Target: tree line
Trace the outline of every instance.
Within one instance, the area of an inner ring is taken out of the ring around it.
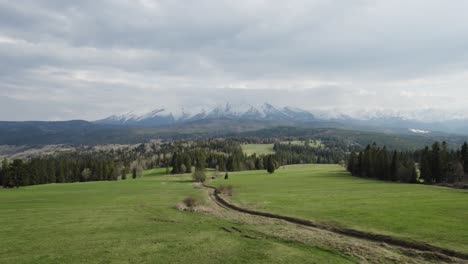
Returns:
[[[3,187],[8,188],[32,185],[52,183],[81,182],[109,180],[116,180],[119,175],[116,165],[113,159],[105,156],[88,154],[76,154],[72,155],[65,155],[42,157],[33,158],[29,160],[15,159],[10,163],[4,158],[0,171],[0,182]]]
[[[275,152],[276,159],[282,161],[283,164],[303,164],[307,163],[320,164],[336,164],[341,162],[345,160],[345,148],[336,147],[336,146],[331,147],[327,145],[324,145],[319,147],[315,147],[308,144],[308,141],[304,141],[304,145],[299,145],[288,143],[275,143],[273,148]]]
[[[280,143],[280,139],[272,139],[248,138],[245,142],[241,139],[207,138],[209,139],[167,141],[155,140],[133,147],[95,151],[84,148],[74,151],[26,159],[4,160],[0,168],[0,185],[7,188],[31,185],[53,183],[78,182],[127,179],[127,175],[136,178],[142,176],[144,169],[165,168],[169,174],[192,173],[193,168],[209,168],[226,172],[248,170],[267,170],[271,172],[283,165],[305,163],[335,163],[343,158],[345,150],[335,145],[331,146],[325,144],[320,148],[315,148],[306,144],[302,146]],[[245,155],[242,149],[242,143],[267,143],[276,142],[274,146],[275,154],[265,155]]]
[[[465,178],[468,172],[468,145],[466,142],[458,149],[449,149],[447,142],[436,142],[430,147],[426,147],[422,150],[401,152],[395,151],[389,151],[386,147],[380,148],[375,143],[366,147],[364,151],[356,152],[351,152],[347,164],[347,169],[352,175],[367,178],[373,178],[386,181],[413,183],[438,184],[452,184],[462,182]]]

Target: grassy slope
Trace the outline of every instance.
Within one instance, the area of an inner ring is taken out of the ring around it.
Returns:
[[[258,155],[267,154],[273,154],[274,152],[273,148],[273,144],[243,144],[242,147],[243,152],[247,155],[253,155],[254,153]]]
[[[219,180],[214,184],[231,184],[235,186],[235,195],[230,199],[243,206],[280,214],[305,218],[326,223],[331,223],[366,231],[389,234],[405,238],[410,238],[461,251],[468,252],[468,191],[451,189],[442,187],[382,182],[351,177],[344,169],[336,165],[297,165],[278,169],[274,174],[270,175],[263,171],[231,173],[228,180]]]
[[[255,154],[259,155],[274,154],[275,152],[273,149],[274,144],[242,144],[242,149],[245,154],[250,156],[251,155]],[[282,144],[303,145],[306,143],[303,141],[285,141],[280,143],[282,143]],[[311,140],[310,142],[310,146],[318,148],[323,146],[322,142],[318,141]]]
[[[267,237],[254,240],[220,230],[222,226],[254,229],[255,226],[242,226],[203,214],[176,211],[174,205],[188,195],[202,196],[202,191],[193,188],[188,175],[178,176],[164,176],[161,170],[147,171],[144,178],[124,181],[42,185],[10,190],[0,189],[0,249],[1,263],[222,263],[301,263],[305,262],[328,263],[343,263],[349,260],[332,251],[279,240]]]

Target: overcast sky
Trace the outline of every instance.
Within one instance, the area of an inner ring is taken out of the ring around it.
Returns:
[[[125,111],[165,107],[170,108],[208,106],[224,102],[257,104],[267,102],[282,106],[290,105],[307,109],[337,109],[353,111],[361,109],[408,110],[431,108],[445,110],[468,111],[468,1],[458,0],[325,1],[303,0],[276,1],[238,0],[232,1],[210,0],[200,1],[154,0],[73,0],[0,0],[0,120],[36,120],[95,119]]]

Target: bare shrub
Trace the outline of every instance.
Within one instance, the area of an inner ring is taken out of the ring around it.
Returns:
[[[187,197],[182,201],[183,202],[177,204],[176,207],[178,210],[183,211],[187,211],[196,212],[200,206],[201,205],[200,201],[196,198],[191,196]]]
[[[179,203],[177,204],[176,205],[176,209],[180,211],[187,211],[188,209],[184,203]]]
[[[196,182],[205,182],[206,178],[205,172],[202,170],[196,169],[194,173],[192,175],[193,180]]]
[[[197,199],[193,197],[188,197],[184,199],[183,202],[187,207],[192,208],[198,205],[199,203]]]
[[[226,194],[224,195],[232,196],[233,194],[233,187],[234,186],[230,185],[227,186],[222,185],[218,186],[216,190],[218,194]]]

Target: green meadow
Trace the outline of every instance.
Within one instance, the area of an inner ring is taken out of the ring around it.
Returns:
[[[353,177],[338,165],[294,165],[279,169],[273,174],[269,174],[264,171],[247,171],[231,173],[228,180],[215,180],[214,185],[234,185],[234,194],[230,199],[237,204],[247,208],[290,216],[303,218],[326,224],[347,227],[374,233],[386,234],[405,239],[411,239],[430,243],[439,246],[461,251],[468,252],[468,190],[460,190],[443,187],[409,184],[383,182]]]
[[[14,189],[0,189],[0,263],[210,263],[347,263],[355,261],[333,250],[287,241],[258,233],[254,224],[240,224],[220,219],[210,214],[180,211],[174,206],[190,195],[205,200],[206,193],[194,187],[189,175],[164,175],[163,170],[147,170],[143,178],[112,182],[97,182],[39,185]],[[222,228],[234,228],[242,230],[244,234],[250,234],[256,239],[233,232],[227,232]]]
[[[242,147],[243,153],[249,156],[254,154],[261,155],[274,154],[275,152],[273,149],[273,144],[243,144]]]
[[[261,155],[274,154],[275,152],[273,149],[274,144],[243,144],[242,147],[243,153],[249,156],[250,156],[254,154]],[[281,144],[289,144],[299,146],[304,146],[306,141],[302,141],[294,140],[292,141],[282,141]],[[312,140],[310,141],[309,142],[309,146],[314,148],[318,148],[323,147],[323,143],[321,141],[317,140]]]
[[[39,185],[13,189],[0,189],[0,263],[247,263],[353,263],[357,261],[329,248],[294,242],[263,234],[265,223],[240,222],[211,213],[179,211],[175,206],[188,196],[196,197],[201,201],[209,201],[206,192],[194,187],[189,175],[164,175],[164,169],[148,170],[142,178],[121,181]],[[220,179],[214,180],[211,185],[229,184],[234,186],[234,194],[230,199],[243,206],[259,210],[310,219],[319,222],[418,240],[464,252],[468,252],[468,191],[431,186],[390,183],[354,178],[337,165],[296,165],[278,169],[273,175],[262,171],[249,171],[230,173],[228,180]],[[239,229],[242,233],[225,231],[232,228]]]

